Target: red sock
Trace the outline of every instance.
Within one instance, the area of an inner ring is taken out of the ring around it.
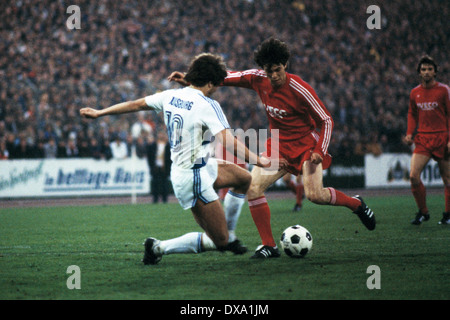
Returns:
[[[329,204],[335,206],[344,206],[354,211],[361,205],[361,201],[355,198],[350,197],[346,195],[342,192],[334,189],[335,188],[326,188],[330,191],[331,197],[331,199]]]
[[[446,212],[450,212],[450,186],[446,186],[445,189],[445,210]]]
[[[421,184],[415,185],[411,185],[411,190],[417,205],[421,213],[426,214],[424,213],[428,213],[428,209],[426,205],[426,190],[422,182],[419,183]]]
[[[275,247],[276,245],[272,233],[270,221],[270,215],[271,217],[270,209],[266,199],[264,195],[260,197],[255,199],[248,200],[249,207],[252,217],[260,235],[263,245]]]
[[[301,183],[297,185],[296,190],[296,201],[297,205],[302,206],[302,202],[304,193],[304,187]]]
[[[290,190],[294,193],[296,193],[296,186],[295,182],[291,180],[291,181],[288,182],[287,186],[289,189]]]

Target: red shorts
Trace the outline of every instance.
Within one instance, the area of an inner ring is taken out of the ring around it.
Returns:
[[[444,159],[448,159],[449,157],[447,150],[448,134],[445,132],[439,132],[437,133],[419,133],[414,137],[415,148],[413,152],[414,153],[425,155],[431,157],[435,160]]]
[[[270,137],[266,142],[266,151],[262,154],[268,158],[275,157],[282,158],[287,160],[289,164],[287,171],[292,174],[297,175],[302,173],[302,167],[304,162],[310,159],[317,142],[316,138],[311,134],[300,139],[284,141],[280,140],[278,146],[272,144],[272,140]],[[323,169],[327,169],[331,164],[331,155],[326,154],[322,162]]]

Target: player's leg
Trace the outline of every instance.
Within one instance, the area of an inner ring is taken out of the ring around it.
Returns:
[[[295,194],[296,192],[296,184],[292,179],[292,174],[288,173],[283,176],[283,181],[287,188]]]
[[[417,153],[413,153],[411,160],[410,178],[411,190],[416,203],[419,210],[414,219],[411,223],[416,225],[420,225],[423,221],[427,221],[430,217],[428,209],[426,203],[426,189],[421,180],[420,176],[427,163],[428,163],[431,157],[426,155]]]
[[[229,242],[229,239],[226,220],[222,206],[213,188],[214,186],[219,187],[225,186],[238,188],[241,192],[245,192],[250,185],[251,177],[248,172],[232,164],[228,167],[217,164],[217,170],[214,174],[214,162],[207,163],[211,167],[207,170],[201,171],[197,171],[197,185],[200,186],[203,181],[206,183],[201,193],[196,196],[194,191],[194,197],[200,196],[195,201],[195,206],[191,210],[197,223],[205,230],[205,233],[192,232],[177,238],[162,241],[152,238],[148,238],[145,242],[145,252],[143,262],[146,264],[155,264],[159,262],[163,254],[180,253],[198,253],[207,250],[213,250],[218,248],[221,250],[228,250],[238,254],[246,253],[247,249],[240,244],[239,240]],[[174,183],[174,187],[178,199],[184,208],[188,208],[188,205],[193,202],[192,184],[185,185],[184,181],[192,181],[181,174],[175,173],[171,180],[182,184],[180,185]],[[208,189],[208,181],[212,182]],[[209,176],[215,182],[208,180]]]
[[[445,200],[445,212],[443,212],[443,216],[441,220],[440,219],[439,224],[443,224],[447,225],[450,224],[450,160],[444,159],[438,161],[438,164],[441,176],[444,184]]]
[[[250,212],[260,235],[262,242],[262,246],[258,247],[252,258],[262,258],[279,257],[280,255],[275,241],[272,232],[270,219],[271,215],[269,207],[264,193],[268,187],[287,173],[285,169],[278,171],[271,171],[258,167],[254,167],[251,173],[252,177],[252,181],[249,189],[247,193]]]
[[[227,188],[227,192],[224,197],[223,205],[229,234],[229,243],[237,240],[235,232],[237,225],[245,200],[245,196],[251,182],[251,175],[249,171],[233,163],[222,160],[217,160],[218,164],[218,176],[214,184],[214,188],[217,189]],[[246,251],[247,251],[245,247],[241,247]]]
[[[223,160],[217,159],[218,167],[218,173],[217,178],[214,184],[215,189],[229,188],[233,189],[235,193],[245,194],[250,186],[251,180],[251,176],[250,172],[243,168],[233,163]]]
[[[283,181],[288,189],[292,191],[296,196],[296,203],[293,209],[293,211],[300,211],[302,206],[302,203],[304,195],[304,189],[303,184],[301,179],[301,175],[299,175],[293,179],[293,175],[289,173],[288,173],[283,176]]]
[[[222,206],[219,200],[208,203],[204,203],[202,200],[198,199],[195,206],[190,208],[196,221],[206,233],[196,232],[191,232],[176,238],[161,241],[154,238],[148,238],[145,242],[145,252],[143,260],[144,264],[157,264],[161,259],[163,255],[179,253],[200,253],[205,251],[218,249],[221,250],[229,250],[233,251],[234,247],[228,243],[228,234],[226,222]]]
[[[302,175],[299,174],[296,178],[297,183],[296,186],[296,204],[294,208],[294,211],[299,211],[302,207],[302,203],[305,196],[304,191],[304,187],[302,179]]]
[[[313,203],[321,205],[344,206],[352,210],[360,218],[363,223],[369,230],[373,230],[375,227],[375,218],[372,211],[364,202],[360,196],[350,197],[342,192],[331,187],[325,188],[323,186],[323,175],[322,164],[313,164],[309,159],[303,163],[303,180],[306,197]]]
[[[199,199],[196,204],[191,210],[193,214],[195,219],[202,229],[205,230],[206,234],[213,242],[217,248],[224,248],[228,243],[228,234],[226,221],[222,206],[219,200],[214,201],[209,203],[205,203]]]
[[[159,240],[155,238],[151,237],[147,238],[144,243],[145,248],[144,257],[142,261],[146,264],[157,264],[161,259],[163,255],[173,254],[180,253],[198,253],[202,252],[202,247],[203,237],[204,233],[198,232],[190,232],[178,237],[166,240]]]
[[[303,163],[303,177],[304,189],[306,197],[312,202],[316,204],[322,205],[333,204],[332,200],[332,193],[330,189],[323,187],[323,173],[322,164],[313,164],[309,159]],[[355,204],[355,208],[359,205],[359,201]]]
[[[240,241],[237,239],[230,241],[229,234],[227,227],[227,223],[223,209],[223,208],[219,200],[207,203],[205,203],[199,199],[196,204],[191,210],[197,223],[206,231],[202,236],[201,247],[202,251],[214,250],[217,249],[221,251],[230,251],[236,254],[242,254],[247,252],[247,248],[241,245]]]

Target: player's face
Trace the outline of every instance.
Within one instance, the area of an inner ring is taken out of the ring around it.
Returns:
[[[420,68],[420,75],[421,79],[425,82],[428,82],[432,81],[435,77],[436,76],[436,72],[433,65],[429,64],[422,64]]]
[[[286,80],[286,65],[280,64],[269,66],[264,66],[264,72],[265,70],[267,76],[271,83],[272,87],[277,88],[283,86]]]

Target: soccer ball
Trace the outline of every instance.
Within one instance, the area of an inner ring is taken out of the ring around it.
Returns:
[[[285,229],[281,237],[281,242],[280,240],[282,250],[290,257],[295,258],[299,258],[303,257],[310,251],[312,247],[313,241],[311,234],[307,229],[299,225],[295,225],[289,227]]]

